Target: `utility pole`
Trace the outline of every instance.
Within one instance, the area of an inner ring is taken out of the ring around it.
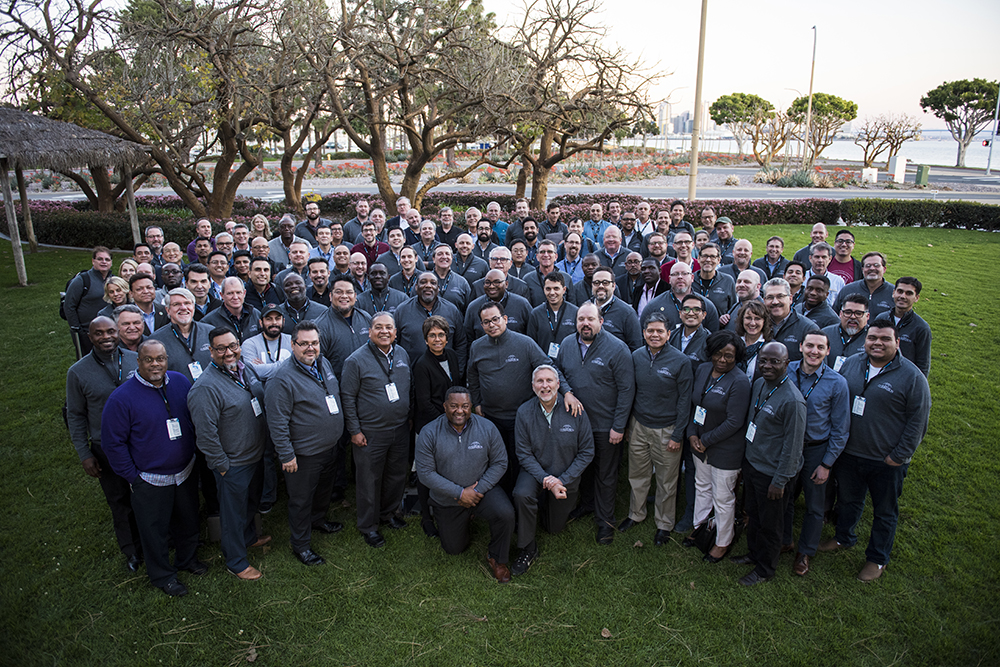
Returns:
[[[814,41],[809,90],[809,96],[807,108],[806,125],[804,138],[805,144],[803,149],[802,168],[805,168],[807,154],[809,153],[811,133],[810,135],[812,106],[813,98],[813,87],[815,67],[817,35],[816,26],[813,26],[814,36]]]
[[[702,88],[704,61],[708,0],[702,0],[700,32],[695,98],[694,123],[693,123],[688,197],[688,201],[694,201],[696,196],[698,165],[698,155],[699,137],[702,120]]]

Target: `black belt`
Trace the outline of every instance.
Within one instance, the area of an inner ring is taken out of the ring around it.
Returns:
[[[825,445],[828,443],[828,439],[823,440],[814,440],[810,441],[808,440],[804,442],[804,446],[807,447]]]

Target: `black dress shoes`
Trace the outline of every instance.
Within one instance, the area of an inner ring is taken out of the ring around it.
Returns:
[[[734,556],[730,558],[731,562],[738,565],[745,565],[756,564],[752,557],[748,554],[738,556]]]
[[[389,520],[380,521],[380,525],[385,525],[392,529],[397,530],[403,529],[407,527],[406,521],[399,517],[394,515]]]
[[[380,548],[386,545],[385,538],[377,531],[372,531],[364,534],[363,535],[365,541],[371,548]]]
[[[162,591],[169,596],[174,597],[181,597],[187,594],[188,590],[181,582],[176,579],[175,578],[160,588]]]
[[[610,526],[606,525],[602,525],[597,528],[596,539],[597,544],[607,546],[612,544],[614,535],[614,529]]]
[[[315,530],[328,534],[333,534],[341,531],[344,527],[342,523],[331,521],[325,521],[319,524],[315,524],[311,527]]]
[[[580,505],[570,512],[568,516],[568,521],[573,521],[580,518],[593,513],[593,508],[589,508],[582,505]]]
[[[143,563],[143,558],[138,555],[132,555],[126,557],[126,567],[130,572],[135,573],[139,570]]]
[[[771,578],[759,575],[755,569],[740,579],[739,578],[738,584],[745,586],[752,586],[770,581]]]
[[[654,546],[662,546],[668,543],[670,539],[671,531],[662,529],[657,529],[654,535]]]
[[[190,566],[184,569],[189,572],[197,576],[202,576],[206,574],[209,568],[208,564],[201,561],[195,560]]]
[[[720,562],[727,556],[730,550],[728,546],[723,553],[723,554],[717,557],[711,555],[711,551],[708,552],[703,556],[703,560],[708,563],[713,564]]]
[[[423,519],[421,522],[422,529],[426,536],[433,538],[439,537],[439,532],[433,520],[434,519]]]
[[[325,565],[325,560],[311,549],[307,549],[300,552],[292,551],[302,564],[309,566]]]
[[[618,529],[619,532],[625,532],[636,524],[637,522],[627,517],[619,524]]]

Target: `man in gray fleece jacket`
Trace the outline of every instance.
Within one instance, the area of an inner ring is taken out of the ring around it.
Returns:
[[[513,495],[519,519],[518,536],[519,552],[512,567],[512,574],[518,576],[525,573],[538,555],[536,531],[539,504],[546,510],[548,533],[555,534],[562,531],[578,499],[581,476],[594,457],[593,435],[588,416],[581,414],[574,415],[565,408],[565,402],[558,394],[559,382],[558,372],[553,366],[546,364],[536,368],[532,374],[532,389],[535,396],[521,405],[517,412],[516,427],[516,452],[521,465]]]
[[[472,412],[469,391],[463,387],[452,387],[445,394],[444,413],[422,429],[416,445],[416,469],[421,482],[428,487],[443,549],[447,554],[456,555],[464,551],[470,543],[469,525],[474,517],[481,517],[489,523],[490,539],[487,559],[495,578],[502,584],[511,580],[508,565],[510,543],[514,527],[514,510],[506,494],[497,485],[507,466],[507,455],[499,433],[493,424]]]
[[[788,352],[784,344],[774,341],[763,346],[758,356],[758,369],[761,376],[753,385],[747,419],[746,444],[743,474],[745,489],[745,508],[749,518],[747,537],[749,554],[731,559],[738,564],[754,564],[755,568],[739,580],[740,585],[751,586],[768,581],[774,577],[780,553],[785,510],[791,492],[785,494],[785,488],[801,468],[803,461],[803,446],[806,424],[806,402],[793,381],[787,381]]]
[[[396,326],[392,315],[381,311],[371,319],[368,343],[349,356],[345,362],[341,382],[347,431],[350,435],[356,464],[357,526],[369,546],[376,548],[384,546],[385,540],[378,530],[380,522],[394,529],[405,528],[406,523],[399,515],[406,481],[412,399],[410,361],[406,351],[396,343]]]
[[[871,581],[879,577],[889,560],[899,516],[898,502],[910,460],[927,431],[931,399],[928,383],[920,368],[904,357],[900,349],[900,335],[890,314],[882,314],[870,324],[865,343],[865,352],[848,358],[840,370],[847,381],[852,403],[851,426],[847,444],[835,467],[838,484],[838,523],[835,538],[820,544],[820,551],[830,551],[857,543],[855,530],[863,512],[866,494],[871,494],[873,510],[871,533],[866,552],[866,564],[857,577],[862,581]]]
[[[242,363],[240,345],[236,336],[228,327],[217,327],[209,333],[212,362],[190,389],[187,400],[196,435],[196,446],[204,453],[208,466],[215,474],[220,506],[221,546],[228,570],[242,580],[257,580],[263,575],[247,560],[247,547],[264,545],[271,540],[270,536],[258,536],[254,524],[262,489],[263,471],[262,461],[267,426],[263,411],[265,401],[263,385],[253,368]]]
[[[344,411],[339,384],[330,364],[320,353],[320,333],[312,320],[298,323],[292,333],[293,359],[279,368],[266,384],[265,399],[269,431],[284,472],[289,497],[288,512],[292,551],[307,566],[320,565],[326,562],[311,549],[312,528],[328,533],[336,533],[343,528],[342,524],[326,520],[334,482],[336,446],[344,428]]]

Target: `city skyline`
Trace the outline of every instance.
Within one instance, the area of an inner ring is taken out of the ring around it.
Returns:
[[[978,78],[1000,80],[1000,48],[994,36],[1000,25],[1000,3],[983,0],[958,0],[943,11],[940,4],[922,0],[905,3],[875,3],[852,0],[833,4],[801,3],[790,0],[760,0],[751,4],[737,0],[710,0],[709,9],[702,99],[708,105],[725,93],[744,92],[758,95],[785,110],[796,97],[808,95],[814,24],[818,34],[814,90],[850,99],[858,104],[858,120],[884,113],[906,113],[915,116],[925,129],[946,129],[944,121],[920,109],[920,97],[945,81]],[[661,71],[671,73],[650,89],[651,109],[655,115],[658,101],[669,100],[673,117],[689,110],[693,115],[701,2],[694,0],[656,5],[638,0],[617,0],[604,3],[599,19],[608,28],[608,38]],[[495,12],[500,25],[512,23],[520,8],[495,0],[483,0],[486,10]],[[630,17],[625,21],[614,21],[614,17]]]

